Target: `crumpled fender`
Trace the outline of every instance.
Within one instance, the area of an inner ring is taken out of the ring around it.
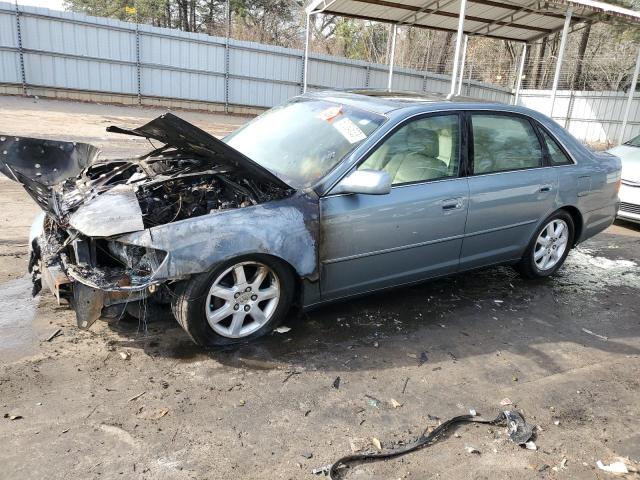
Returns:
[[[266,254],[278,257],[289,263],[302,278],[317,279],[318,257],[318,203],[304,194],[298,194],[284,200],[232,210],[227,210],[163,225],[117,237],[116,241],[166,251],[168,256],[159,270],[154,273],[155,279],[174,279],[209,271],[216,265],[232,258],[248,254]]]

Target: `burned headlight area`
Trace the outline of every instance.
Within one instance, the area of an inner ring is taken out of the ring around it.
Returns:
[[[57,223],[48,218],[44,222],[42,233],[33,240],[30,268],[34,281],[34,294],[37,294],[42,285],[47,286],[57,298],[67,300],[76,310],[79,325],[85,329],[109,310],[121,314],[127,305],[154,295],[155,287],[160,282],[154,277],[168,255],[165,251],[125,244],[111,239],[87,237],[74,230],[66,230],[59,227]]]
[[[127,291],[131,292],[144,290],[157,281],[154,277],[156,272],[166,257],[166,252],[148,248],[124,244],[113,240],[95,238],[79,237],[70,242],[70,252],[72,256],[67,259],[64,266],[68,275],[79,282],[96,289],[113,292],[122,291]]]

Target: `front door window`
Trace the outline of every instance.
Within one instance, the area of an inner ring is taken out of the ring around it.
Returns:
[[[396,185],[434,180],[458,176],[459,162],[459,122],[456,114],[427,117],[412,121],[401,127],[388,138],[360,165],[359,169],[383,170],[388,172],[392,179],[392,184]]]

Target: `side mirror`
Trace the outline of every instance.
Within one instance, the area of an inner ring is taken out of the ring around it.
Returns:
[[[389,194],[391,187],[391,178],[388,172],[376,170],[364,169],[354,171],[340,181],[331,192],[333,194],[361,194],[378,195]]]

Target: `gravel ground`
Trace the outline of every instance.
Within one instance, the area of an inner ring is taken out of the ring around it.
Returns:
[[[626,456],[632,469],[640,459],[640,317],[637,299],[640,292],[640,227],[619,223],[572,251],[564,268],[553,279],[537,282],[523,281],[509,267],[492,268],[325,307],[286,322],[292,330],[234,350],[204,351],[193,345],[175,322],[154,322],[147,325],[99,322],[89,331],[77,330],[73,313],[46,294],[32,299],[26,270],[28,225],[38,209],[18,185],[0,178],[0,445],[0,478],[21,478],[270,479],[316,478],[310,471],[360,447],[369,448],[374,437],[386,448],[411,439],[440,421],[472,410],[491,418],[504,408],[499,402],[508,397],[538,429],[536,451],[520,448],[507,441],[504,427],[463,426],[434,446],[391,461],[357,465],[346,473],[346,479],[449,479],[610,478],[594,465]],[[68,139],[99,144],[109,157],[142,152],[147,143],[103,132],[106,125],[138,126],[162,110],[0,97],[0,133]],[[176,112],[206,130],[222,136],[244,122],[244,118],[185,112]],[[474,447],[479,453],[468,453],[465,447]],[[59,328],[60,335],[46,341]]]

